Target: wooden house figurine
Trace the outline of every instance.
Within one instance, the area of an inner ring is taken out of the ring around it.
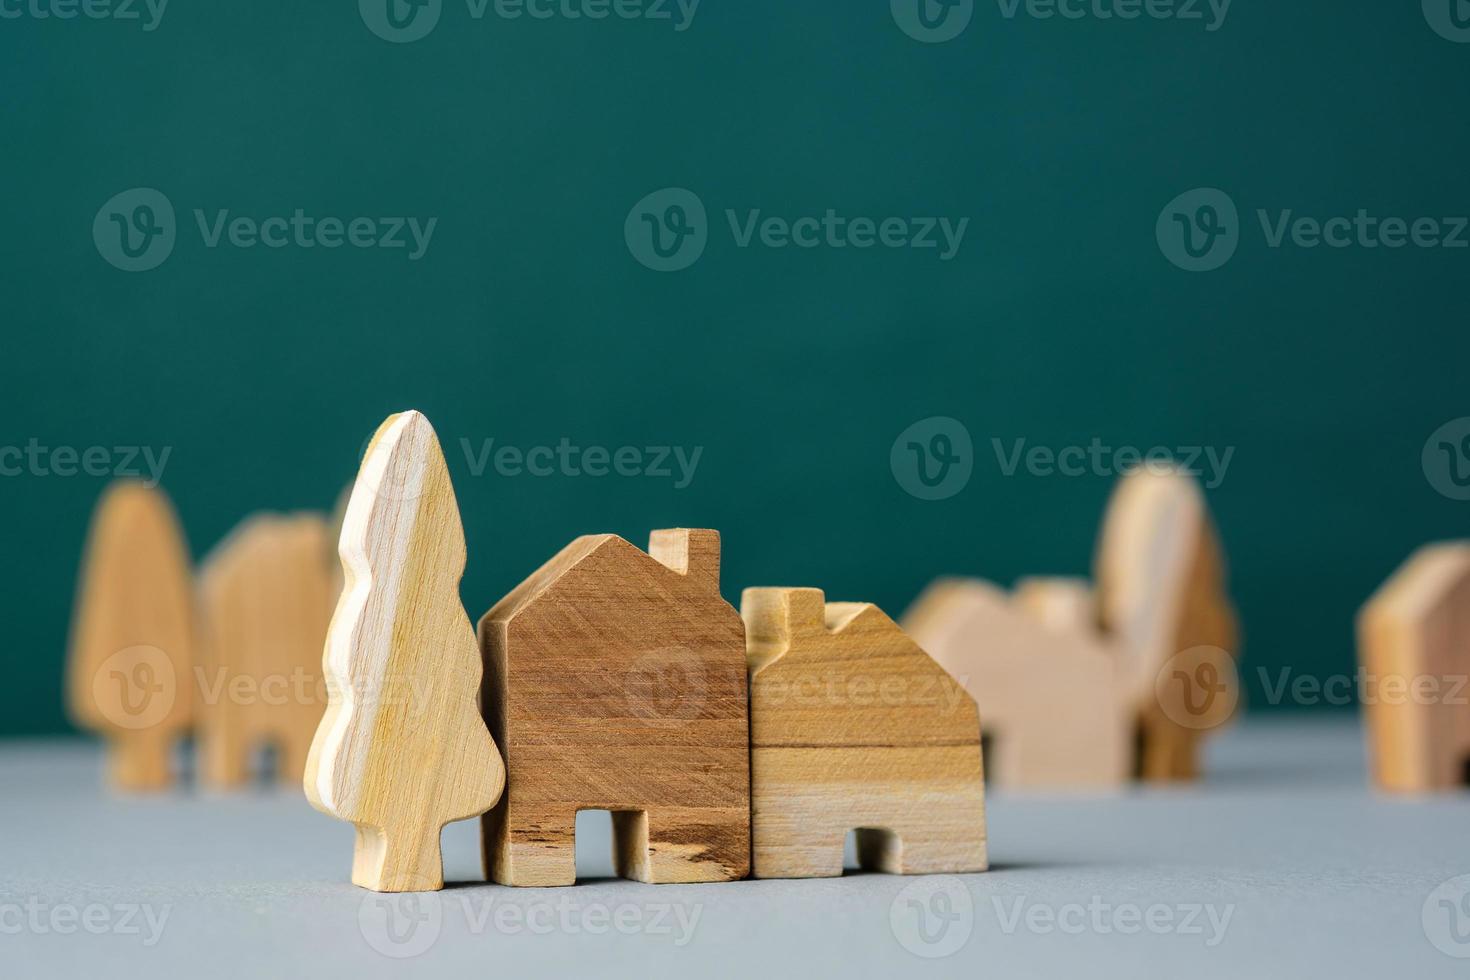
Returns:
[[[745,877],[749,864],[749,781],[745,638],[741,616],[719,595],[719,534],[709,529],[653,531],[647,553],[611,533],[577,538],[492,608],[479,623],[485,670],[484,708],[491,733],[504,754],[508,780],[503,798],[482,820],[486,874],[498,883],[514,885],[569,885],[575,882],[574,826],[578,810],[605,809],[613,814],[615,869],[620,876],[654,883],[720,881]]]
[[[1094,788],[1120,785],[1131,777],[1162,781],[1195,777],[1200,739],[1228,720],[1240,695],[1234,657],[1238,646],[1235,615],[1227,593],[1221,549],[1201,493],[1190,475],[1158,466],[1133,469],[1120,481],[1106,512],[1095,558],[1095,584],[1050,578],[1023,579],[1012,593],[982,581],[945,579],[930,586],[905,616],[904,628],[975,696],[986,727],[989,778],[994,785],[1041,788]]]
[[[1069,613],[1059,621],[1037,596],[1040,580],[1031,580],[1031,588],[1011,593],[981,580],[943,579],[930,586],[904,620],[905,629],[974,696],[980,707],[985,739],[987,774],[991,784],[1005,787],[1100,789],[1119,786],[1131,778],[1133,726],[1126,710],[1121,710],[1115,653],[1090,623],[1077,623]]]
[[[849,830],[856,830],[858,861],[865,868],[898,874],[981,872],[987,864],[980,724],[975,702],[953,678],[876,606],[865,603],[825,603],[821,590],[809,588],[754,588],[745,590],[742,602],[750,670],[752,874],[757,878],[835,876],[842,874],[844,841]]]
[[[1470,541],[1428,545],[1415,552],[1363,607],[1358,618],[1359,653],[1366,680],[1363,690],[1371,775],[1376,785],[1388,791],[1424,793],[1462,787],[1470,774],[1470,711],[1466,678],[1470,673]]]
[[[252,755],[265,745],[275,749],[277,780],[301,786],[308,750],[326,705],[321,660],[329,622],[341,586],[330,562],[329,527],[324,516],[312,512],[291,515],[261,514],[247,519],[210,553],[200,572],[203,624],[198,731],[199,773],[202,784],[215,788],[235,788],[252,780]]]

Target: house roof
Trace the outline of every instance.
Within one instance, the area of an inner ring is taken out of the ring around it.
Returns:
[[[595,534],[576,538],[529,576],[491,608],[485,618],[492,621],[508,621],[535,602],[539,597],[566,575],[597,554],[612,550],[626,553],[669,576],[683,580],[684,575],[668,567],[646,552],[616,534]]]

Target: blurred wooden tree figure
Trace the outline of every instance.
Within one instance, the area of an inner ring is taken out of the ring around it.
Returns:
[[[1095,559],[1096,584],[1053,578],[1024,579],[1011,594],[983,581],[941,580],[928,589],[904,617],[904,628],[976,697],[991,745],[987,774],[993,785],[1076,788],[1119,786],[1132,775],[1152,782],[1195,778],[1200,740],[1231,718],[1239,697],[1236,620],[1226,586],[1222,549],[1196,481],[1180,469],[1155,464],[1128,472],[1109,501]]]
[[[262,514],[248,518],[211,552],[200,573],[203,618],[199,723],[199,770],[201,783],[218,788],[239,787],[250,780],[252,751],[268,744],[276,750],[276,778],[301,786],[308,750],[326,706],[321,681],[322,652],[332,611],[341,587],[334,561],[328,564],[328,524],[324,515],[305,513],[292,515]]]
[[[103,495],[94,514],[80,576],[68,670],[68,699],[71,716],[79,726],[100,732],[110,744],[109,775],[115,786],[127,789],[156,789],[172,784],[172,745],[190,726],[193,708],[191,667],[195,644],[193,598],[188,550],[170,502],[162,491],[134,481],[113,484]]]
[[[742,614],[746,625],[750,683],[752,873],[757,878],[834,876],[842,874],[844,840],[849,830],[857,830],[858,858],[863,868],[901,874],[978,872],[987,868],[980,722],[973,697],[876,606],[866,603],[825,603],[821,590],[808,588],[754,588],[743,591]]]
[[[422,891],[443,887],[440,835],[445,823],[479,815],[495,804],[504,785],[504,765],[477,708],[482,669],[476,638],[458,595],[467,553],[457,503],[437,437],[424,415],[411,411],[388,417],[369,444],[347,507],[339,546],[346,584],[331,622],[324,657],[330,701],[312,744],[305,779],[306,794],[318,809],[357,825],[352,882],[377,891]]]
[[[1420,793],[1460,788],[1470,773],[1470,709],[1465,702],[1470,664],[1470,541],[1428,545],[1415,552],[1374,595],[1358,615],[1360,661],[1365,673],[1363,696],[1373,782],[1387,791]]]

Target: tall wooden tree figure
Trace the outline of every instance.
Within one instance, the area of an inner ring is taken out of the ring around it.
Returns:
[[[171,504],[161,489],[130,481],[112,485],[99,501],[93,518],[78,591],[68,672],[68,699],[71,716],[80,726],[101,732],[110,744],[109,773],[113,785],[132,790],[163,788],[174,782],[170,758],[173,744],[192,722],[191,669],[196,638],[189,554]]]
[[[440,836],[444,824],[480,815],[496,803],[504,785],[504,765],[476,704],[482,671],[477,639],[457,593],[467,554],[456,500],[435,431],[422,414],[412,411],[391,416],[378,428],[365,454],[345,513],[339,547],[346,580],[328,632],[323,661],[330,700],[310,749],[304,790],[316,808],[357,825],[352,881],[375,891],[425,891],[443,887]]]

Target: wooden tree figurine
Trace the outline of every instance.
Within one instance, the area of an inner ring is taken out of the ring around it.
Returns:
[[[204,618],[201,693],[206,702],[199,711],[198,759],[201,783],[217,788],[237,787],[249,781],[252,750],[267,744],[276,750],[278,779],[301,785],[307,753],[325,708],[320,691],[322,649],[340,584],[327,559],[328,524],[323,514],[303,513],[290,515],[260,514],[248,518],[209,554],[200,574]]]
[[[1222,549],[1203,496],[1195,480],[1180,470],[1143,467],[1130,471],[1119,484],[1108,506],[1095,560],[1098,617],[1103,631],[1118,652],[1122,695],[1138,721],[1139,753],[1134,770],[1146,781],[1188,780],[1198,777],[1199,742],[1231,717],[1240,693],[1235,664],[1239,639],[1235,612],[1228,594]]]
[[[103,733],[110,745],[109,775],[112,782],[123,789],[155,789],[173,783],[170,755],[174,741],[186,732],[192,718],[191,669],[195,645],[193,603],[188,551],[169,500],[162,491],[133,481],[110,486],[96,508],[82,565],[68,670],[69,711],[78,725]]]
[[[437,437],[424,415],[411,411],[388,417],[369,443],[345,514],[339,547],[346,583],[329,628],[324,659],[330,701],[310,750],[305,779],[307,796],[318,809],[357,825],[352,881],[375,891],[431,891],[443,887],[440,836],[445,823],[477,816],[495,804],[504,785],[504,765],[477,708],[482,668],[476,638],[457,592],[467,556],[458,507]]]

